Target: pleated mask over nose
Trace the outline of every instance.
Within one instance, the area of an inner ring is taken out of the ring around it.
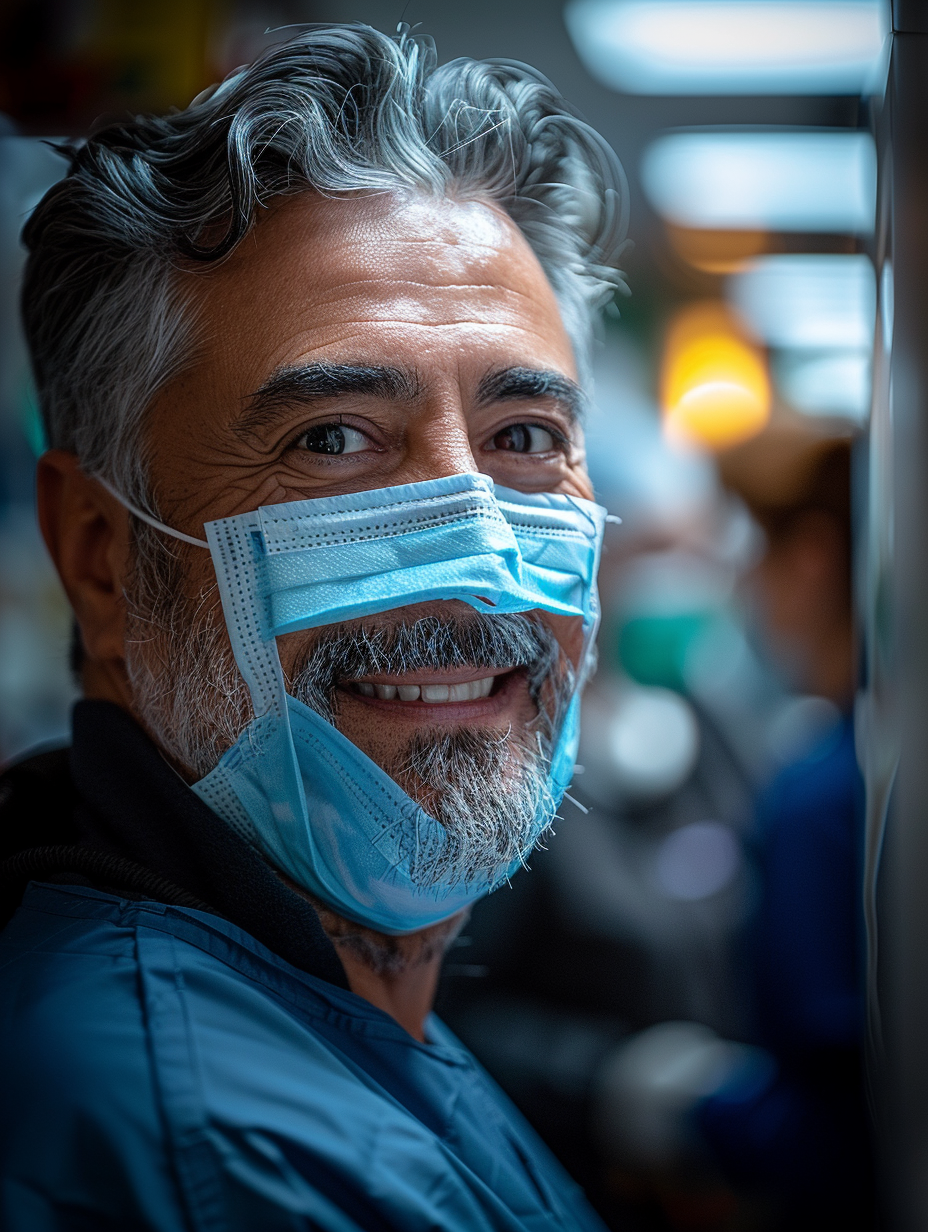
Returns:
[[[578,498],[548,494],[529,495],[496,486],[486,475],[464,474],[383,489],[280,504],[208,523],[206,530],[235,661],[249,689],[256,716],[212,772],[192,789],[285,873],[345,917],[391,935],[414,931],[449,917],[493,888],[485,879],[420,887],[410,874],[423,853],[440,851],[446,832],[374,762],[324,718],[287,693],[276,642],[277,635],[347,621],[426,601],[459,599],[481,612],[522,613],[537,609],[582,621],[584,648],[574,691],[554,739],[547,806],[539,806],[534,838],[545,829],[572,776],[579,728],[579,688],[590,658],[599,613],[595,583],[606,513],[600,506]],[[132,509],[167,533],[179,533]],[[497,884],[517,869],[517,861],[497,879]]]

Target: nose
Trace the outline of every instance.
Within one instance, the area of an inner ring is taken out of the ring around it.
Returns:
[[[436,405],[424,407],[410,418],[407,431],[407,445],[403,461],[395,482],[406,483],[478,471],[466,416],[461,405]]]

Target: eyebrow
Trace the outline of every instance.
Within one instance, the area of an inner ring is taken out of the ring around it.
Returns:
[[[327,401],[350,395],[360,395],[396,402],[412,402],[421,396],[421,385],[416,372],[392,366],[316,362],[306,365],[280,368],[250,396],[242,413],[233,423],[233,430],[240,435],[246,435],[275,421],[281,412],[296,405]],[[488,373],[479,383],[476,400],[483,405],[494,402],[551,399],[561,403],[574,423],[582,419],[585,395],[575,382],[557,371],[522,367],[512,367]]]
[[[484,404],[501,401],[523,401],[543,399],[551,399],[561,403],[574,423],[582,420],[586,401],[584,392],[577,383],[557,371],[522,367],[513,367],[490,373],[480,383],[477,393],[478,401]]]
[[[349,395],[363,395],[390,401],[413,401],[420,395],[420,386],[416,373],[390,366],[315,362],[304,366],[290,366],[279,369],[249,397],[244,412],[233,424],[234,431],[244,435],[273,421],[281,410],[292,406],[330,400]]]

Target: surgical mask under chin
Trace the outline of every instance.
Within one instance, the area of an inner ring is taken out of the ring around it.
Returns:
[[[496,486],[486,475],[464,474],[394,487],[280,504],[208,523],[206,529],[235,661],[249,689],[256,716],[210,774],[192,786],[195,793],[297,883],[349,919],[390,935],[416,931],[451,916],[493,888],[486,878],[420,887],[411,876],[413,866],[448,842],[445,830],[372,760],[325,719],[287,692],[275,640],[280,634],[343,622],[427,601],[460,599],[480,612],[522,613],[538,609],[582,621],[584,645],[575,688],[553,741],[547,810],[560,803],[572,777],[579,730],[579,691],[590,663],[598,613],[595,583],[606,511],[579,498],[548,494],[529,495]],[[130,506],[133,513],[168,533],[207,547],[203,541],[183,536]],[[548,810],[536,818],[533,842],[552,820]],[[496,879],[498,885],[519,867],[518,859]]]

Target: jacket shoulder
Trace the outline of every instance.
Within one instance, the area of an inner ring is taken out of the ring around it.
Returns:
[[[33,887],[0,938],[0,1178],[4,1194],[5,1226],[15,1232],[41,1226],[66,1226],[68,1212],[78,1207],[94,1227],[157,1228],[172,1232],[185,1226],[162,1128],[157,1091],[148,1051],[144,1008],[140,1000],[132,932],[99,910],[88,918],[41,911],[43,893],[68,895],[67,887]]]

